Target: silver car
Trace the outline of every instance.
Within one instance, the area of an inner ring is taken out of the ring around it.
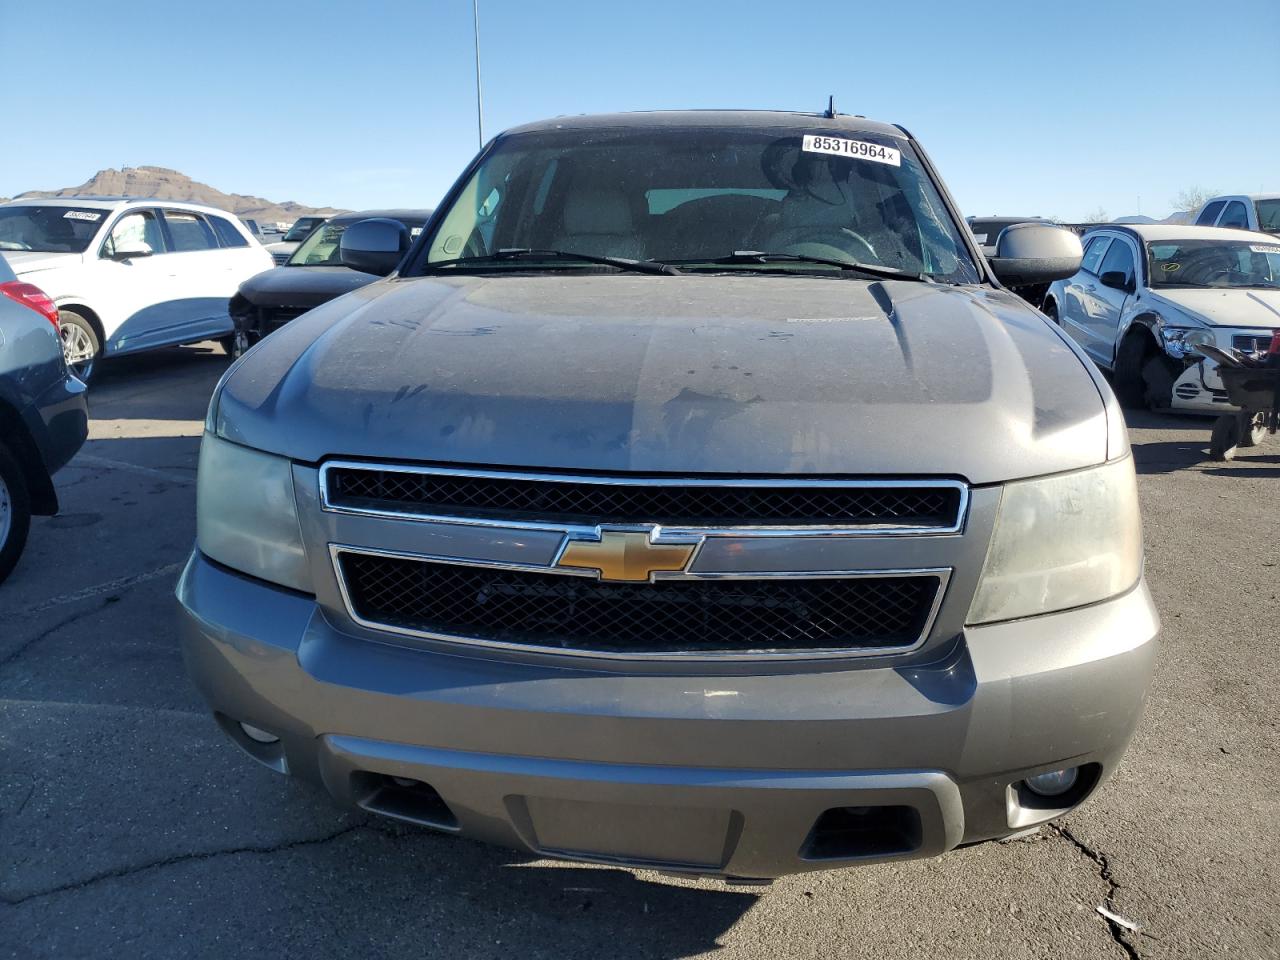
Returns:
[[[1074,234],[1037,223],[1008,228],[988,264],[917,142],[899,127],[833,114],[694,112],[562,118],[499,135],[463,174],[405,256],[403,226],[377,218],[349,227],[341,241],[345,264],[386,277],[316,309],[267,338],[228,371],[211,400],[198,477],[198,543],[178,587],[183,648],[190,673],[228,737],[264,766],[317,783],[340,801],[391,817],[548,856],[762,880],[800,871],[931,855],[1031,828],[1081,804],[1114,772],[1141,714],[1160,628],[1145,582],[1133,463],[1119,409],[1106,383],[1070,339],[1000,284],[1043,282],[1075,272],[1082,252]]]

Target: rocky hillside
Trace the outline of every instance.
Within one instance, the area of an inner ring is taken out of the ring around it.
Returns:
[[[345,211],[329,207],[315,208],[292,201],[276,202],[255,196],[225,193],[174,170],[156,166],[137,166],[120,169],[108,168],[99,172],[82,184],[53,191],[31,191],[20,194],[13,199],[56,197],[82,194],[115,196],[148,197],[196,202],[228,210],[244,217],[255,218],[262,222],[292,221],[303,215],[331,215]]]

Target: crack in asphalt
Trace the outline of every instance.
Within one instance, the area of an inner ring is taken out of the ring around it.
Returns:
[[[271,855],[296,849],[327,844],[360,831],[367,831],[387,836],[396,836],[389,831],[369,823],[358,823],[323,836],[267,845],[249,845],[202,852],[181,854],[134,865],[101,872],[85,879],[16,897],[0,894],[0,903],[10,907],[16,907],[35,900],[88,888],[103,882],[124,878],[157,869],[189,862],[197,862],[221,857],[248,854]]]
[[[1118,912],[1115,896],[1119,886],[1114,878],[1109,859],[1104,853],[1095,850],[1081,840],[1066,826],[1055,823],[1047,823],[1047,828],[1066,841],[1098,868],[1098,874],[1107,886],[1105,905],[1108,910]],[[1105,921],[1112,938],[1126,953],[1130,960],[1141,960],[1141,955],[1127,937],[1128,931],[1121,925],[1106,915],[1101,915]]]
[[[33,635],[30,639],[22,643],[0,659],[0,668],[5,667],[23,655],[33,646],[64,628],[95,613],[99,612],[116,601],[117,597],[107,597],[99,603],[69,615]]]

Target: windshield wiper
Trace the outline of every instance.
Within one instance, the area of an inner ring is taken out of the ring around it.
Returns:
[[[683,265],[689,265],[703,263],[717,265],[732,265],[767,264],[773,262],[812,263],[833,266],[846,271],[856,271],[876,278],[909,280],[934,284],[934,279],[928,275],[899,270],[893,268],[825,257],[785,253],[754,251],[736,251],[730,255],[714,258],[700,258],[665,262]]]
[[[593,255],[549,249],[519,248],[504,248],[487,255],[459,258],[427,264],[429,270],[440,268],[529,259],[550,259],[591,263],[615,267],[619,269],[649,274],[677,275],[682,272],[672,265],[664,262],[638,260],[627,258]]]

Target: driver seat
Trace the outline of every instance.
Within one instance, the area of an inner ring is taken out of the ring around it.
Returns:
[[[568,252],[633,259],[643,259],[645,255],[644,243],[636,228],[632,211],[625,194],[617,190],[596,187],[576,190],[567,197],[562,216],[562,229],[552,242],[555,249]]]

